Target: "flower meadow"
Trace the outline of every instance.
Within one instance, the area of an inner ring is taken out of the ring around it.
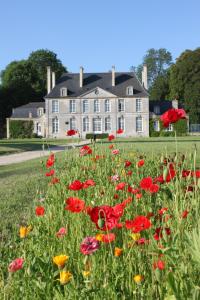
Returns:
[[[46,190],[36,191],[33,216],[28,223],[19,225],[8,247],[4,251],[1,263],[0,283],[1,287],[1,299],[166,299],[200,299],[200,229],[199,225],[200,197],[200,170],[195,161],[195,153],[190,153],[186,156],[179,153],[171,155],[165,155],[146,157],[144,153],[135,152],[130,149],[121,147],[117,143],[113,143],[114,135],[106,145],[96,144],[71,151],[61,160],[51,153],[44,163],[43,173],[46,181]]]

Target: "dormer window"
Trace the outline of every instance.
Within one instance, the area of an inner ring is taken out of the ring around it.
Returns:
[[[129,86],[128,88],[127,86],[127,95],[133,95],[133,86]]]
[[[60,89],[60,96],[62,97],[66,97],[67,95],[67,88],[63,87]]]
[[[38,115],[39,117],[43,115],[43,108],[38,108]]]
[[[159,106],[155,106],[154,109],[154,113],[158,115],[160,114],[160,107]]]

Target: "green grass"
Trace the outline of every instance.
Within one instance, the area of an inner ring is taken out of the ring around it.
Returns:
[[[65,145],[65,144],[78,141],[78,139],[72,139],[67,138],[65,139],[18,139],[0,140],[0,155],[4,155],[9,154],[18,153],[26,151],[38,150],[47,149],[54,146],[61,145]]]

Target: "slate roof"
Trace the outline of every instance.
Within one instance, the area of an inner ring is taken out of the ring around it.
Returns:
[[[153,100],[149,100],[149,112],[152,113],[159,115],[161,115],[168,110],[172,108],[173,108],[172,103],[172,101],[170,100],[163,100],[157,101]],[[160,108],[160,112],[159,114],[154,112],[154,110],[156,106]],[[183,104],[179,102],[178,103],[178,108],[183,108]]]
[[[33,119],[38,117],[37,110],[40,107],[45,109],[45,102],[30,102],[30,103],[18,107],[13,109],[13,114],[12,112],[11,118],[29,118],[29,114],[31,111]]]
[[[112,93],[118,97],[127,97],[126,90],[127,86],[133,86],[134,92],[134,96],[139,97],[148,97],[148,93],[141,84],[133,72],[115,72],[115,85],[116,86],[112,87],[112,72],[105,73],[83,73],[83,86],[84,87],[80,88],[79,73],[64,73],[61,77],[57,82],[55,87],[52,90],[45,98],[60,98],[60,88],[65,87],[67,88],[68,96],[71,97],[77,97],[97,87],[99,87],[111,93]]]

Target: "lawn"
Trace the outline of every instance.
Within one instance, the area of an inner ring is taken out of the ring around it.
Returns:
[[[64,145],[67,143],[76,142],[79,140],[77,139],[65,138],[67,139],[13,139],[5,140],[7,139],[0,140],[0,155],[4,155],[9,154],[18,153],[26,151],[48,149],[49,147],[53,147],[59,145]]]
[[[40,299],[47,297],[46,299],[68,297],[68,299],[153,299],[164,299],[163,295],[172,296],[180,292],[180,299],[189,299],[194,293],[198,296],[199,274],[189,250],[184,233],[189,232],[194,229],[199,219],[199,189],[187,196],[183,191],[186,185],[186,181],[180,181],[179,177],[173,182],[168,185],[161,186],[161,190],[156,197],[151,198],[144,191],[142,200],[137,206],[133,205],[131,210],[127,208],[128,218],[132,217],[132,212],[145,215],[148,211],[154,211],[168,206],[169,212],[174,217],[163,226],[172,228],[173,234],[169,240],[166,236],[163,241],[164,251],[159,250],[154,241],[150,248],[126,248],[131,241],[127,233],[125,238],[120,234],[115,245],[120,248],[124,248],[125,254],[122,258],[122,262],[119,266],[116,260],[121,258],[113,258],[112,253],[114,251],[113,244],[102,246],[99,256],[94,254],[89,262],[85,262],[85,268],[97,268],[91,278],[85,278],[80,274],[84,268],[84,258],[79,252],[79,244],[86,235],[94,235],[98,233],[86,217],[79,214],[72,214],[63,210],[64,200],[70,196],[77,196],[86,201],[88,205],[99,205],[105,203],[111,205],[117,204],[129,196],[126,192],[119,191],[120,198],[113,201],[113,188],[108,181],[108,177],[116,172],[120,174],[122,182],[138,183],[142,176],[158,176],[162,162],[166,157],[177,164],[178,172],[184,168],[191,169],[200,168],[200,138],[188,137],[178,139],[177,145],[172,138],[148,139],[120,139],[112,143],[98,142],[95,147],[92,146],[93,152],[92,156],[78,157],[79,149],[58,153],[55,167],[57,175],[61,181],[61,185],[49,186],[50,179],[45,176],[45,168],[44,163],[37,159],[24,163],[0,167],[0,201],[1,255],[0,260],[4,261],[4,267],[13,259],[28,251],[26,255],[27,260],[32,260],[33,264],[27,262],[28,270],[25,266],[25,276],[27,283],[23,283],[20,278],[22,271],[13,275],[13,279],[9,284],[4,268],[3,277],[0,281],[5,299],[17,299],[20,293],[26,300],[35,288],[33,298]],[[60,288],[57,279],[58,273],[52,263],[52,255],[68,254],[70,258],[69,268],[73,275],[73,281],[66,286]],[[66,188],[75,179],[83,180],[94,179],[96,183],[96,188],[91,187],[79,192],[68,192]],[[154,256],[150,253],[165,254],[166,250],[165,260],[167,267],[163,272],[158,271],[154,274],[151,269]],[[27,240],[19,241],[19,227],[23,224],[33,224],[33,232]],[[69,232],[68,238],[58,241],[50,234],[65,225]],[[134,164],[129,168],[134,172],[131,178],[124,177],[123,165],[126,158]],[[33,215],[36,205],[44,205],[48,214],[38,219]],[[186,209],[192,212],[185,226],[177,220],[178,215]],[[135,167],[136,162],[141,158],[145,160],[144,171],[140,175]],[[139,274],[145,277],[144,283],[138,285],[132,281],[132,276]],[[119,156],[112,156],[107,147],[112,144],[121,151]],[[44,203],[39,201],[44,195],[46,199]],[[175,260],[179,261],[179,268],[175,267]],[[148,238],[148,234],[144,232],[141,237]],[[146,259],[148,263],[144,265],[139,263]],[[95,155],[101,155],[99,160],[94,159]],[[173,156],[177,150],[178,157]],[[187,185],[192,182],[189,178]],[[186,158],[183,162],[183,153]],[[168,276],[172,271],[173,275]],[[167,299],[177,299],[172,297]]]

